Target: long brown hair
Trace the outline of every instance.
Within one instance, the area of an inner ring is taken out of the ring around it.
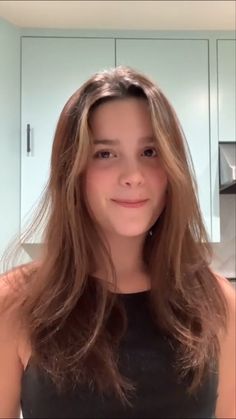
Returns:
[[[147,235],[143,249],[143,259],[151,280],[150,303],[154,321],[165,334],[178,343],[176,353],[176,366],[180,377],[184,377],[192,370],[192,381],[189,387],[190,393],[198,388],[209,363],[213,359],[218,359],[219,353],[218,331],[226,328],[227,309],[225,299],[210,267],[212,251],[199,207],[197,184],[191,159],[183,131],[173,108],[161,90],[147,77],[128,67],[118,67],[94,75],[72,95],[62,110],[57,126],[52,149],[50,177],[37,213],[28,234],[32,234],[47,213],[47,220],[44,224],[43,246],[40,257],[34,262],[20,265],[14,271],[22,292],[17,291],[17,301],[21,308],[22,318],[29,335],[32,349],[31,361],[48,371],[60,392],[71,384],[86,382],[97,387],[102,392],[108,392],[111,388],[123,403],[128,403],[128,393],[135,390],[135,385],[120,373],[118,365],[119,342],[126,330],[126,314],[115,293],[110,293],[106,281],[100,281],[92,275],[98,256],[107,260],[111,269],[112,282],[116,284],[116,274],[105,238],[92,218],[87,205],[83,185],[83,180],[91,150],[90,117],[95,108],[105,101],[133,97],[145,99],[149,106],[157,148],[168,177],[168,185],[166,206],[152,228],[152,235]]]

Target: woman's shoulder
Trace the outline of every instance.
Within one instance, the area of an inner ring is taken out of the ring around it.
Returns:
[[[226,323],[226,331],[220,331],[219,336],[220,342],[223,347],[227,342],[227,340],[225,340],[227,337],[232,339],[233,335],[235,336],[235,332],[236,324],[235,326],[236,318],[236,289],[235,287],[230,281],[220,274],[213,272],[213,273],[220,288],[224,297],[224,298],[226,305],[227,316]]]
[[[17,302],[17,295],[23,291],[25,283],[25,279],[26,267],[23,265],[15,268],[5,273],[0,275],[0,296],[1,306],[0,304],[1,309],[5,311],[7,308],[12,310],[16,305],[13,304]]]
[[[15,296],[15,294],[24,289],[27,284],[28,280],[32,275],[33,273],[37,271],[41,264],[40,261],[31,261],[33,262],[26,263],[13,268],[5,273],[0,274],[0,298],[13,297]]]
[[[224,291],[228,290],[230,293],[233,289],[233,293],[235,294],[235,290],[234,285],[232,285],[228,279],[224,276],[223,275],[218,273],[219,272],[212,271],[215,277],[222,289]]]
[[[12,313],[16,310],[20,310],[22,303],[27,296],[30,295],[30,286],[33,282],[30,280],[34,278],[34,274],[38,269],[41,263],[37,261],[24,264],[15,267],[7,272],[0,275],[0,312],[12,312]]]
[[[236,307],[235,309],[236,289],[234,285],[230,283],[230,281],[223,276],[215,272],[213,272],[218,283],[221,289],[226,301],[229,319],[233,317],[234,318]]]
[[[1,275],[0,278],[0,327],[3,328],[7,323],[8,325],[9,333],[16,331],[20,326],[22,318],[21,313],[21,306],[20,301],[23,296],[24,292],[24,283],[25,285],[24,274],[22,268],[14,268],[13,270]]]
[[[235,287],[226,278],[214,272],[216,278],[225,298],[227,309],[227,327],[226,332],[220,334],[219,337],[220,350],[219,367],[219,377],[218,396],[216,412],[218,418],[235,418],[236,416],[235,396],[236,390],[236,378],[235,376],[236,364],[236,292]]]
[[[0,276],[0,329],[2,336],[5,336],[5,341],[9,341],[9,345],[15,346],[15,350],[23,367],[24,368],[30,355],[30,348],[28,335],[24,317],[22,315],[21,305],[19,304],[20,298],[20,293],[24,299],[24,292],[26,284],[26,276],[29,271],[29,266],[20,266]]]
[[[20,307],[17,303],[18,290],[20,290],[23,279],[21,270],[14,269],[14,271],[3,274],[0,277],[0,373],[0,401],[0,417],[19,417],[20,409],[21,383],[24,366],[23,360],[19,353],[20,344],[22,344],[24,335],[22,325]]]

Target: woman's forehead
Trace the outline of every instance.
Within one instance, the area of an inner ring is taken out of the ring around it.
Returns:
[[[133,98],[131,99],[123,99],[105,103],[101,105],[95,110],[91,116],[90,124],[92,131],[96,131],[96,133],[106,134],[106,133],[119,131],[121,129],[139,129],[144,130],[143,136],[149,134],[149,131],[152,131],[152,124],[150,112],[145,100],[142,100]]]

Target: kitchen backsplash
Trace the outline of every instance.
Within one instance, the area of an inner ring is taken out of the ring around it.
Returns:
[[[221,238],[221,243],[213,243],[214,256],[212,266],[213,270],[226,277],[231,278],[236,278],[236,195],[230,194],[220,195],[220,216]]]

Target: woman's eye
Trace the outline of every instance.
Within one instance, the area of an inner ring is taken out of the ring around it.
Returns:
[[[146,153],[146,156],[149,157],[155,157],[157,156],[157,152],[155,148],[149,148],[145,150],[144,149],[144,153]],[[154,156],[153,154],[154,151]]]
[[[107,159],[109,158],[109,154],[111,154],[111,152],[109,151],[97,151],[99,152],[95,153],[94,158],[103,159]]]
[[[111,154],[115,155],[110,151],[106,150],[102,150],[100,151],[99,151],[94,154],[94,158],[103,160],[105,159],[109,159]],[[155,148],[149,148],[145,150],[144,149],[145,157],[155,157],[157,156],[157,152]]]

